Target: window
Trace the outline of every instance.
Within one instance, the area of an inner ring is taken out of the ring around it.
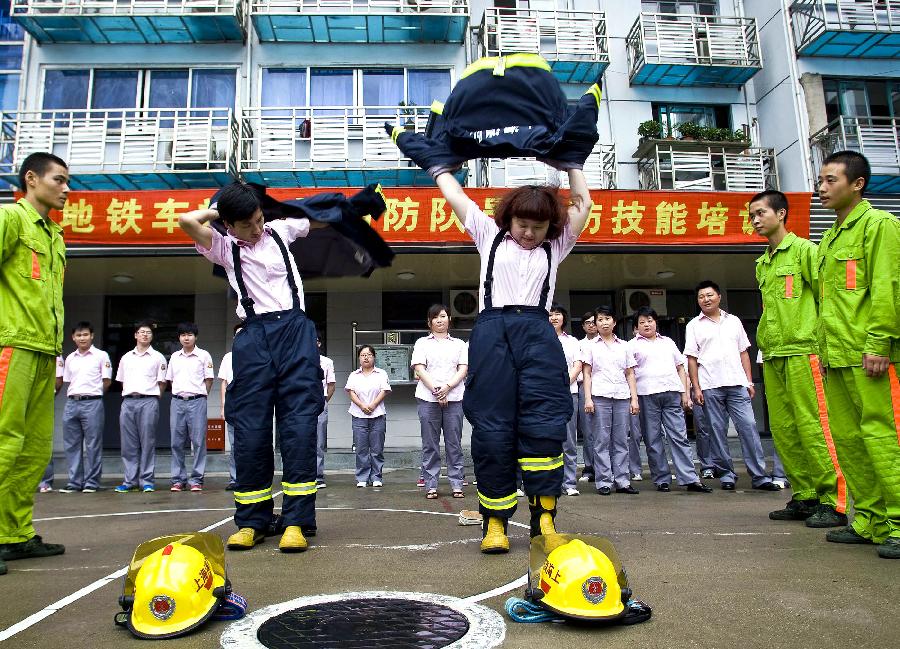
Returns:
[[[350,107],[354,106],[353,69],[345,69],[312,68],[310,72],[310,82],[309,105],[314,106],[346,106]],[[330,114],[343,115],[345,111],[341,110],[316,111],[316,114],[326,115]]]
[[[678,125],[684,122],[693,122],[703,126],[711,126],[721,128],[730,128],[730,115],[729,106],[678,104],[663,104],[653,103],[652,108],[653,118],[663,124],[664,130],[664,135],[674,135]]]
[[[305,68],[295,69],[265,68],[262,72],[261,97],[261,107],[299,107],[307,105],[306,97],[307,73]]]
[[[441,291],[383,291],[382,296],[382,325],[385,330],[398,329],[426,329],[425,323],[427,312],[431,305],[443,303],[443,295]]]
[[[655,13],[682,14],[704,15],[713,16],[717,14],[717,2],[714,0],[692,0],[658,1],[642,0],[641,6],[642,12]]]
[[[20,74],[2,74],[0,77],[0,110],[7,111],[12,111],[16,109],[18,100]]]
[[[841,116],[852,117],[900,118],[900,81],[867,80],[823,79],[823,87],[825,95],[826,113],[829,122]]]

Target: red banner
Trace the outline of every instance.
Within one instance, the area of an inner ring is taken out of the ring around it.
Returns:
[[[761,240],[749,223],[747,205],[751,193],[598,190],[592,192],[593,206],[580,242],[592,244],[669,245],[711,245],[760,244]],[[124,192],[71,192],[64,210],[51,216],[64,227],[67,244],[117,245],[182,245],[191,243],[178,227],[178,216],[182,213],[206,206],[213,190],[160,190]],[[380,220],[370,223],[388,243],[429,244],[470,242],[459,221],[436,188],[400,188],[384,189],[388,208]],[[793,192],[789,195],[791,230],[801,236],[808,238],[811,194]],[[466,189],[467,193],[487,214],[491,214],[506,189]],[[270,188],[269,193],[279,199],[306,197],[327,189]],[[353,189],[336,189],[349,194]]]

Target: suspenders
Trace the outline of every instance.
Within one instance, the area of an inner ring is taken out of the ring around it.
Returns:
[[[232,253],[235,276],[238,287],[240,304],[245,310],[246,317],[254,317],[256,314],[254,308],[254,301],[249,296],[243,278],[240,257],[240,249],[236,242],[232,242]],[[299,295],[288,251],[282,239],[274,229],[270,229],[268,233],[274,240],[278,246],[282,254],[287,272],[287,280],[292,293],[294,308],[299,308]]]
[[[502,228],[498,233],[493,241],[489,255],[484,284],[484,301],[485,309],[493,308],[492,301],[492,294],[493,274],[495,255],[498,248],[508,230]],[[545,240],[541,245],[547,256],[548,268],[544,280],[541,294],[539,302],[537,306],[541,308],[546,308],[546,301],[549,294],[550,286],[550,274],[552,261],[550,244]]]

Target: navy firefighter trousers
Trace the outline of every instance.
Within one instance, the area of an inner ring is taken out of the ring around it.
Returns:
[[[314,325],[298,306],[290,310],[251,316],[246,319],[233,344],[234,380],[228,385],[225,409],[226,420],[234,427],[234,451],[236,470],[235,500],[236,504],[235,523],[239,528],[248,527],[261,531],[268,529],[273,513],[272,483],[274,475],[274,457],[272,423],[274,412],[279,433],[283,465],[283,500],[282,513],[285,526],[315,527],[317,417],[324,407],[321,372]]]
[[[560,494],[563,477],[562,441],[566,438],[566,426],[573,409],[565,357],[560,342],[550,323],[546,309],[530,306],[507,306],[500,308],[487,308],[480,313],[470,338],[469,365],[463,402],[464,412],[472,427],[472,453],[478,486],[479,510],[483,515],[508,519],[516,511],[517,469],[521,467],[525,493],[530,496]]]

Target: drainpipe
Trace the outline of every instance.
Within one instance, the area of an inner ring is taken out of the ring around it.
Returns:
[[[746,124],[752,141],[760,143],[758,128],[758,124],[754,124],[750,114],[750,105],[746,82],[741,88],[741,92],[744,100]],[[733,0],[733,4],[735,13],[739,18],[744,19],[745,15],[743,4],[743,0]],[[758,42],[761,59],[762,55],[761,44]],[[756,38],[760,39],[758,33]]]
[[[796,54],[796,45],[791,24],[788,0],[782,0],[782,24],[788,49],[790,82],[792,86],[794,98],[794,115],[796,127],[805,164],[802,165],[804,186],[801,191],[812,191],[814,186],[813,180],[814,176],[811,172],[811,154],[809,144],[810,134],[805,97],[800,82],[800,75],[799,66]]]

